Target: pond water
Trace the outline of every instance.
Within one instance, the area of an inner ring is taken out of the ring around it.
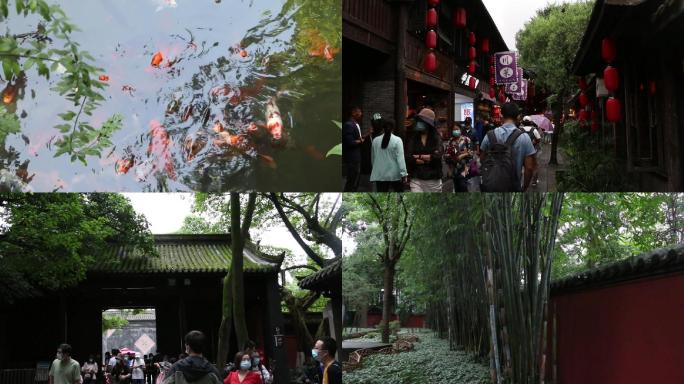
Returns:
[[[98,156],[87,156],[87,165],[66,155],[55,157],[55,142],[62,136],[55,126],[64,122],[57,116],[75,106],[52,89],[59,77],[59,70],[52,73],[49,81],[39,75],[35,67],[26,71],[26,78],[14,81],[19,89],[7,109],[20,117],[22,133],[8,136],[0,154],[0,166],[6,180],[18,176],[25,191],[218,191],[241,190],[274,191],[331,191],[340,189],[340,157],[325,154],[340,141],[340,131],[333,122],[341,119],[340,1],[334,0],[101,0],[94,1],[64,0],[59,3],[72,22],[81,29],[70,36],[93,56],[95,65],[103,69],[100,80],[108,84],[102,93],[106,98],[88,119],[97,128],[116,113],[123,115],[123,128],[112,136],[113,145]],[[39,19],[33,16],[17,16],[10,1],[10,15],[1,33],[18,34],[35,30]],[[282,136],[274,126],[279,112],[282,119]],[[2,79],[0,90],[9,84]]]

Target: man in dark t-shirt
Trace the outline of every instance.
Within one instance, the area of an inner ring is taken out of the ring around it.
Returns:
[[[337,346],[335,340],[329,337],[323,337],[317,341],[312,351],[313,358],[319,362],[320,362],[320,374],[317,381],[318,384],[342,384],[342,369],[341,365],[334,357],[336,353]]]

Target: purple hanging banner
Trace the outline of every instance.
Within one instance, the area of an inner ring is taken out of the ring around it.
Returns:
[[[517,82],[517,59],[516,52],[512,51],[507,52],[501,52],[495,53],[496,65],[496,83],[501,85],[502,84],[508,84]]]
[[[505,92],[509,94],[521,93],[522,88],[523,72],[522,68],[518,67],[517,70],[516,82],[514,83],[510,83],[505,85]]]
[[[524,79],[520,82],[522,83],[521,92],[512,94],[512,96],[513,100],[522,101],[523,101],[527,100],[528,92],[528,81]]]

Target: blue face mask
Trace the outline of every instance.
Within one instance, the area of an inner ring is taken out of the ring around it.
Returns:
[[[416,132],[423,132],[427,130],[427,124],[420,120],[416,122],[415,129]]]
[[[255,357],[253,360],[255,366],[259,365],[260,363],[260,359],[259,357]]]
[[[243,370],[247,370],[251,368],[251,363],[252,362],[243,360],[240,364],[240,368]]]
[[[314,360],[318,360],[319,356],[318,351],[316,349],[312,349],[312,358],[313,356]]]
[[[454,137],[459,138],[461,135],[461,131],[459,130],[454,130],[452,133]]]

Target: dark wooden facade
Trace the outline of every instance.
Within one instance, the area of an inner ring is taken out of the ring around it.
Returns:
[[[102,311],[112,308],[152,308],[156,309],[157,349],[159,353],[174,356],[184,351],[183,337],[190,330],[201,330],[208,336],[209,349],[205,355],[211,362],[215,360],[217,344],[217,332],[221,321],[222,281],[230,266],[229,237],[222,235],[158,235],[155,240],[161,256],[151,261],[129,255],[113,246],[112,259],[121,258],[121,263],[99,263],[88,271],[87,279],[74,288],[0,307],[0,370],[12,368],[34,368],[37,361],[53,361],[57,346],[64,341],[72,345],[75,359],[82,363],[89,354],[99,354],[102,347]],[[282,335],[286,332],[281,309],[277,266],[280,261],[262,260],[252,252],[247,251],[245,265],[245,298],[249,335],[265,352],[270,362],[274,364],[277,382],[287,384],[289,375],[285,345],[276,345],[276,334]],[[231,352],[237,352],[234,335],[231,339]]]
[[[618,55],[614,65],[620,72],[620,87],[615,96],[621,100],[623,107],[623,118],[619,123],[604,122],[601,134],[611,144],[611,151],[629,174],[638,191],[684,191],[684,39],[684,1],[646,0],[597,0],[574,65],[574,73],[579,76],[595,76],[602,78],[606,65],[601,56],[601,43],[603,38],[610,37],[616,41]],[[599,116],[604,117],[605,97],[591,102],[598,107]]]

